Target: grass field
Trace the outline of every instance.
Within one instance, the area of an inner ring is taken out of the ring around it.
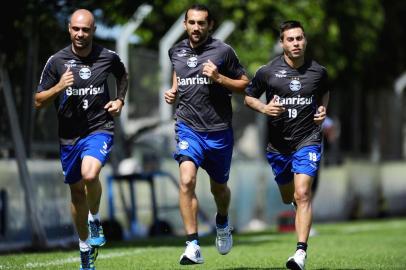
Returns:
[[[259,233],[235,234],[234,239],[234,247],[228,255],[224,256],[218,254],[214,245],[214,236],[202,238],[202,253],[205,260],[205,264],[192,266],[182,266],[178,264],[178,259],[184,248],[184,238],[166,238],[136,241],[131,243],[109,243],[99,251],[99,256],[96,262],[96,268],[110,270],[145,269],[213,269],[243,270],[254,269],[285,269],[285,261],[295,250],[295,235],[291,233],[279,234],[274,231],[268,231]],[[314,226],[319,234],[309,239],[308,259],[306,269],[330,270],[371,269],[406,269],[406,219],[392,219],[388,220],[374,220],[329,224],[318,224]],[[79,262],[78,251],[74,250],[62,251],[10,254],[0,256],[0,270],[7,269],[78,269]]]

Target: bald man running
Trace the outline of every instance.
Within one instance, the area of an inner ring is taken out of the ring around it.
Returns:
[[[79,244],[81,261],[80,270],[95,270],[94,262],[97,256],[97,248],[105,244],[106,240],[103,233],[99,215],[99,208],[102,191],[99,175],[102,167],[106,163],[113,144],[114,126],[113,116],[119,116],[123,106],[128,84],[127,72],[118,55],[114,52],[93,43],[93,38],[96,28],[93,15],[89,10],[79,9],[72,14],[68,28],[71,40],[71,44],[50,57],[44,67],[35,97],[35,105],[36,109],[43,108],[53,102],[57,112],[59,127],[60,156],[66,184],[69,184],[71,195],[71,212],[73,220],[79,235]],[[107,78],[111,72],[116,77],[117,93],[116,98],[110,99]]]

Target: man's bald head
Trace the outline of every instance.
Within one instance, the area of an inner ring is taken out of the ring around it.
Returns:
[[[92,46],[92,42],[95,30],[96,30],[93,14],[89,11],[85,9],[79,9],[74,12],[71,17],[69,25],[69,31],[72,43],[72,50],[80,56],[86,56],[90,53]]]
[[[84,9],[77,9],[72,15],[70,20],[70,24],[73,24],[79,21],[83,23],[86,23],[91,26],[94,27],[94,17],[92,13],[88,10]]]

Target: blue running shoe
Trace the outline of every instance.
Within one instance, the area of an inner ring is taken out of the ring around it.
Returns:
[[[95,263],[98,253],[98,252],[97,248],[95,248],[91,247],[88,251],[80,251],[80,259],[81,263],[80,266],[80,270],[95,270],[94,261]]]
[[[88,242],[92,247],[98,247],[103,246],[106,242],[105,235],[104,237],[103,229],[99,220],[94,220],[96,221],[90,221],[88,222],[89,232],[90,236]]]

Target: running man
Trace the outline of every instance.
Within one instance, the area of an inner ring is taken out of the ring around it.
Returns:
[[[89,10],[79,9],[72,14],[68,28],[71,40],[71,44],[50,57],[43,70],[35,97],[35,107],[39,109],[48,105],[53,101],[57,111],[59,128],[60,154],[63,172],[65,176],[65,183],[69,185],[71,193],[71,212],[73,220],[79,235],[79,245],[81,262],[80,269],[95,269],[94,262],[97,256],[97,248],[104,245],[106,241],[100,221],[99,210],[102,189],[99,177],[102,166],[106,163],[113,144],[114,123],[113,116],[118,116],[123,106],[128,84],[127,73],[123,64],[116,53],[93,43],[93,38],[96,28],[93,15]],[[116,77],[117,95],[114,100],[110,100],[107,79],[110,72]]]
[[[319,165],[322,152],[322,140],[321,125],[325,118],[329,99],[329,92],[326,86],[327,70],[312,59],[305,59],[305,53],[307,42],[303,27],[299,21],[286,21],[280,25],[280,44],[283,49],[283,55],[277,57],[267,64],[259,68],[246,90],[245,103],[251,108],[268,116],[269,140],[267,151],[267,159],[272,168],[284,203],[294,203],[297,207],[295,223],[298,242],[295,254],[287,260],[286,266],[290,269],[305,269],[305,264],[309,233],[312,221],[311,188],[313,179],[316,175]],[[266,104],[260,101],[260,97],[265,91],[266,97]]]
[[[180,210],[187,236],[187,245],[185,251],[180,258],[180,264],[199,264],[204,262],[199,243],[197,218],[198,210],[198,200],[195,193],[197,171],[199,167],[205,169],[210,178],[211,191],[217,207],[216,222],[217,236],[215,242],[218,252],[224,255],[232,249],[232,229],[228,221],[228,212],[231,194],[227,183],[229,176],[233,147],[232,113],[231,100],[232,92],[243,93],[249,81],[245,71],[239,62],[235,52],[230,46],[210,36],[214,22],[210,12],[206,6],[196,4],[187,9],[185,16],[184,25],[188,37],[177,44],[169,50],[169,56],[173,66],[173,87],[165,92],[166,103],[173,104],[179,96],[175,117],[177,122],[175,126],[177,147],[174,157],[179,163],[180,182],[179,199]]]

